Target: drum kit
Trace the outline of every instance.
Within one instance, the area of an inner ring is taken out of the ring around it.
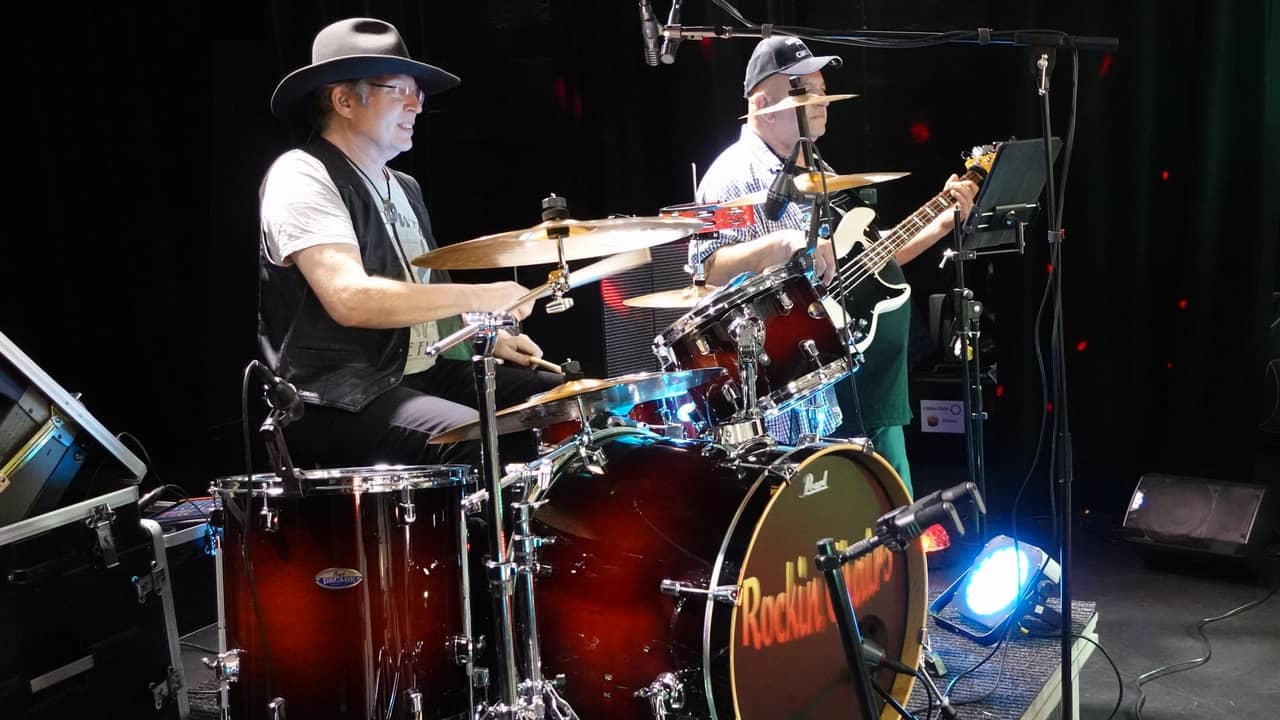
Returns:
[[[220,654],[208,661],[218,674],[225,718],[556,718],[687,718],[867,717],[869,704],[850,677],[848,632],[909,667],[919,665],[926,612],[925,559],[919,544],[880,544],[836,569],[815,563],[815,543],[828,538],[839,551],[866,541],[911,500],[899,477],[866,440],[805,437],[795,446],[780,445],[763,432],[763,418],[794,408],[855,370],[854,337],[831,321],[806,253],[785,265],[711,288],[696,267],[692,287],[627,300],[633,306],[689,309],[653,342],[661,371],[600,380],[578,377],[512,408],[494,408],[494,343],[498,330],[514,326],[508,310],[468,314],[466,327],[432,346],[432,354],[467,340],[472,343],[479,419],[434,436],[431,443],[481,441],[482,466],[386,466],[272,473],[216,479],[212,489],[227,510],[218,564]],[[570,307],[567,291],[647,262],[651,246],[752,221],[750,201],[670,208],[659,217],[570,220],[564,198],[544,199],[542,224],[443,247],[412,260],[416,266],[453,269],[555,264],[546,281],[519,301],[549,297],[548,311]],[[520,431],[539,432],[541,453],[533,462],[498,467],[498,436]],[[915,677],[857,664],[885,693],[905,704]],[[851,631],[822,580],[840,579],[859,620]],[[849,187],[901,177],[902,173],[827,177],[826,187]],[[572,272],[569,261],[604,258]]]

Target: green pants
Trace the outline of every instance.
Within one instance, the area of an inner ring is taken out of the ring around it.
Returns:
[[[902,426],[890,426],[870,429],[869,438],[873,444],[876,452],[884,458],[893,468],[901,478],[910,496],[914,497],[912,483],[905,445],[905,438]]]

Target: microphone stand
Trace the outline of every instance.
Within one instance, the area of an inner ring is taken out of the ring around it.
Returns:
[[[909,505],[894,509],[877,520],[870,536],[841,550],[836,548],[834,538],[818,540],[814,566],[825,575],[830,600],[835,613],[847,662],[853,679],[862,717],[868,719],[880,718],[873,695],[874,687],[864,660],[864,645],[853,602],[842,567],[882,546],[894,552],[901,552],[929,526],[941,521],[950,520],[953,530],[963,536],[964,527],[954,503],[964,497],[969,496],[982,514],[986,512],[981,493],[973,483],[966,482],[943,491],[937,491]]]
[[[1057,477],[1060,490],[1059,517],[1060,612],[1063,618],[1060,628],[1061,668],[1061,717],[1072,717],[1074,710],[1074,678],[1072,672],[1073,631],[1070,576],[1072,572],[1072,486],[1073,482],[1072,441],[1069,424],[1062,309],[1062,243],[1066,235],[1060,223],[1053,169],[1054,156],[1051,141],[1049,78],[1054,48],[1040,47],[1035,65],[1038,71],[1038,94],[1042,99],[1041,108],[1046,177],[1046,204],[1048,208],[1048,239],[1051,269],[1049,277],[1053,290],[1053,317],[1050,352],[1053,381],[1053,428],[1056,450],[1053,454],[1056,462],[1052,471]]]

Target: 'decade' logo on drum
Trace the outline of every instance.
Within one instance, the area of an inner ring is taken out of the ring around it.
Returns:
[[[315,579],[318,586],[331,590],[340,590],[356,586],[362,581],[363,577],[361,573],[353,569],[345,568],[328,568],[316,574]]]
[[[821,572],[810,573],[809,559],[803,555],[786,562],[779,576],[764,581],[755,575],[744,578],[739,602],[740,644],[742,648],[756,650],[776,644],[785,644],[835,629],[836,617]],[[876,595],[893,576],[894,556],[887,548],[879,547],[869,554],[843,566],[842,571],[855,605],[862,605]],[[771,580],[781,579],[781,592],[772,593]],[[846,539],[835,542],[837,549],[842,550],[850,545]]]

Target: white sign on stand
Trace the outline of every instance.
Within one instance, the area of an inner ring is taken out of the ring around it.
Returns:
[[[927,433],[942,433],[965,434],[965,429],[963,400],[931,400],[921,399],[920,404],[920,413],[921,431]]]

